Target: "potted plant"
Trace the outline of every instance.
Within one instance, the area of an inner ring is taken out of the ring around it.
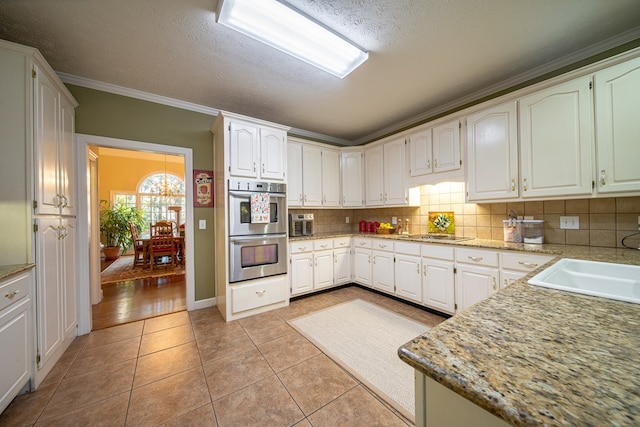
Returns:
[[[122,253],[126,252],[132,245],[131,233],[129,226],[130,222],[134,223],[139,230],[146,225],[146,220],[143,216],[142,211],[134,207],[129,207],[121,203],[110,206],[107,200],[102,200],[100,214],[100,231],[106,245],[103,249],[106,259],[117,259],[122,251]]]

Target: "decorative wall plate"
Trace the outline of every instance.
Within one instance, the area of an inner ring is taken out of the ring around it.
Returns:
[[[454,214],[453,212],[429,212],[428,217],[428,232],[431,233],[454,234],[455,231]]]

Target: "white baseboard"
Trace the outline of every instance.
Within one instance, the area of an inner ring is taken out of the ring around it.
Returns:
[[[192,309],[196,310],[215,306],[217,302],[215,297],[213,298],[206,299],[200,300],[196,300],[194,303],[194,308]]]

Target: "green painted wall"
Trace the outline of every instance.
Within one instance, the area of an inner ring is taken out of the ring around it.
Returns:
[[[172,146],[191,148],[193,152],[193,169],[213,170],[213,147],[211,130],[215,117],[203,114],[73,85],[66,85],[80,105],[76,109],[76,132],[85,134],[154,143]],[[215,296],[214,272],[215,274],[213,208],[194,208],[194,225],[201,219],[207,220],[207,230],[201,230],[194,226],[195,294],[195,300],[211,298]]]

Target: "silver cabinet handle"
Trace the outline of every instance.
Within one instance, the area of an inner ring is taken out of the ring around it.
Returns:
[[[435,169],[436,168],[438,167],[438,163],[437,159],[434,159],[433,161]]]
[[[379,248],[383,249],[386,248],[387,245],[385,244],[378,244]]]
[[[388,199],[388,194],[386,193],[384,193],[384,201],[387,201]]]
[[[299,247],[299,250],[303,252],[306,250],[306,246],[302,246],[304,247]]]
[[[59,194],[56,194],[56,203],[55,201],[56,207],[60,208],[62,205],[62,198],[63,196]]]
[[[469,259],[475,262],[479,262],[483,260],[483,257],[468,256]]]
[[[13,299],[20,291],[18,290],[14,290],[5,294],[5,297],[9,299]]]
[[[256,162],[253,162],[253,172],[256,172]]]
[[[262,297],[266,292],[266,290],[261,290],[263,291],[257,291],[255,292],[257,296]]]
[[[262,163],[262,172],[264,175],[265,171],[265,165],[266,164]]]
[[[430,169],[431,167],[431,163],[430,159],[427,159],[427,169]]]
[[[312,267],[313,267],[313,261],[312,257],[309,257],[309,266]]]
[[[508,286],[508,279],[505,278],[504,281],[504,285],[505,287]]]
[[[321,246],[320,244],[321,248],[326,248],[329,246],[326,244],[321,244]]]
[[[538,266],[538,264],[537,263],[533,263],[520,261],[519,264],[525,266],[525,267],[534,268]]]
[[[316,256],[315,259],[315,266],[318,266],[318,261]]]
[[[380,193],[379,200],[382,201],[383,201],[383,195],[384,194]]]
[[[346,196],[343,196],[343,204],[346,204]]]
[[[426,267],[428,266],[424,265],[423,266],[423,274],[426,278],[427,274],[427,269]]]
[[[303,196],[301,192],[299,195],[299,199],[302,200],[303,200]]]
[[[528,182],[527,178],[524,178],[523,183],[523,190],[526,191],[528,190]]]
[[[323,196],[323,203],[326,203],[326,196]]]
[[[512,179],[511,182],[511,191],[514,192],[516,191],[516,184],[515,179]]]
[[[497,285],[495,277],[492,277],[492,286],[493,290],[497,290]]]
[[[360,242],[360,246],[365,246],[366,244],[366,242],[362,241]]]
[[[304,197],[303,201],[304,200],[305,203],[307,200],[307,195],[305,192]]]
[[[337,254],[334,254],[334,263],[338,264],[337,263]]]
[[[371,257],[372,256],[368,255],[368,263],[371,264]]]
[[[418,264],[416,264],[417,268],[417,274],[420,275],[420,265]]]
[[[376,261],[376,256],[374,256],[373,259],[373,264],[376,264],[375,259]]]
[[[600,177],[600,182],[602,186],[606,185],[606,172],[605,170],[601,170]]]

